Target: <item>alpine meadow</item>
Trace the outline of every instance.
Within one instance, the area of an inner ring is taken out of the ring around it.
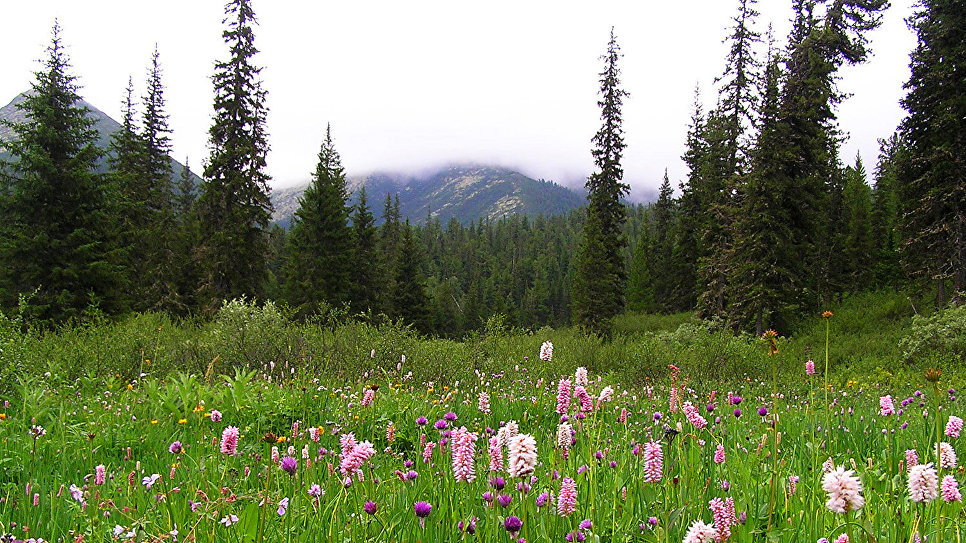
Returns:
[[[149,13],[142,5],[99,0],[88,5],[16,5],[10,38],[47,48],[7,47],[11,75],[23,48],[39,61],[0,119],[0,542],[94,543],[269,542],[913,543],[963,540],[966,530],[962,389],[966,384],[966,2],[958,0],[728,0],[677,6],[615,1],[577,8],[540,1],[529,4],[328,5],[228,0],[222,11],[174,0],[167,13]],[[897,88],[895,124],[876,136],[878,156],[864,156],[866,134],[891,121],[879,98]],[[711,16],[725,55],[708,64],[704,35]],[[910,39],[894,77],[865,69],[881,59],[897,66],[894,44]],[[94,106],[93,89],[112,80],[118,109]],[[122,66],[135,46],[131,32],[153,43],[140,66]],[[184,75],[203,56],[209,78]],[[582,141],[582,159],[565,141]],[[52,30],[36,36],[36,18]]]

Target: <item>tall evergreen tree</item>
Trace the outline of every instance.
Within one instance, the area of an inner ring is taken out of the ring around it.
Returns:
[[[256,52],[253,27],[257,22],[249,0],[231,0],[226,7],[226,27],[223,37],[230,50],[229,60],[217,62],[214,77],[214,121],[209,133],[210,157],[204,172],[205,179],[198,202],[200,229],[199,256],[204,277],[201,287],[203,301],[209,310],[215,309],[222,300],[243,296],[260,297],[267,275],[268,229],[272,208],[269,198],[269,177],[265,170],[268,147],[265,125],[267,110],[265,105],[266,93],[259,78],[260,69],[251,63]]]
[[[350,299],[351,234],[348,225],[348,215],[345,173],[331,135],[331,129],[327,126],[326,135],[318,156],[318,163],[310,185],[303,194],[288,237],[286,264],[283,270],[285,296],[289,303],[302,314],[310,314],[322,301],[337,307]]]
[[[875,176],[876,180],[873,191],[872,227],[875,243],[874,266],[874,277],[876,286],[895,286],[904,276],[899,262],[900,238],[900,218],[901,208],[899,200],[899,165],[903,161],[902,156],[906,149],[898,134],[894,134],[889,139],[879,139],[880,151]]]
[[[908,161],[902,180],[902,195],[906,206],[902,220],[905,237],[903,250],[906,267],[915,275],[935,282],[940,303],[946,298],[946,283],[951,282],[953,303],[963,303],[962,293],[966,288],[966,101],[963,90],[963,75],[966,71],[966,41],[962,30],[966,27],[966,10],[960,0],[921,0],[918,11],[908,20],[918,37],[917,46],[911,54],[911,76],[905,87],[909,90],[901,105],[910,113],[902,123],[902,133],[909,146]]]
[[[729,165],[735,174],[743,173],[747,168],[747,156],[750,145],[748,133],[756,125],[761,64],[755,56],[755,47],[761,40],[761,34],[755,30],[754,25],[759,14],[755,8],[756,0],[739,0],[739,7],[729,34],[725,40],[730,45],[725,70],[715,82],[722,83],[719,91],[720,103],[718,107],[719,114],[724,120],[725,140]]]
[[[145,159],[144,141],[135,120],[136,112],[134,98],[133,81],[130,77],[122,105],[122,120],[120,129],[112,133],[109,146],[108,161],[110,169],[108,175],[117,200],[115,229],[118,242],[123,251],[120,255],[123,261],[131,306],[136,310],[144,309],[143,301],[145,296],[141,288],[141,279],[147,275],[147,247],[143,241],[148,235],[146,230],[150,225],[142,211],[141,203],[145,198],[143,194],[145,185],[142,181]]]
[[[843,224],[845,233],[843,247],[846,278],[846,291],[859,292],[868,289],[872,284],[875,247],[872,229],[872,192],[866,178],[866,172],[860,157],[857,153],[855,165],[846,170],[843,198]]]
[[[352,215],[352,243],[351,266],[352,273],[351,288],[351,306],[358,311],[370,310],[375,314],[383,310],[382,300],[386,281],[383,276],[385,270],[378,247],[378,236],[373,215],[369,207],[365,186],[359,189],[359,196]]]
[[[673,293],[676,280],[672,263],[673,244],[672,231],[674,227],[675,203],[667,172],[665,171],[664,179],[659,189],[659,197],[653,208],[653,223],[654,231],[650,256],[650,268],[653,281],[654,298],[660,311],[665,312],[671,312],[674,305]]]
[[[120,310],[123,279],[111,224],[112,192],[107,178],[95,172],[96,162],[101,155],[96,145],[97,135],[88,109],[80,105],[79,87],[70,70],[69,60],[61,40],[61,29],[55,21],[47,58],[25,98],[18,106],[27,119],[20,123],[5,123],[14,133],[14,140],[3,144],[12,154],[13,162],[7,166],[12,176],[4,203],[3,239],[0,243],[0,260],[7,263],[0,280],[6,305],[15,304],[18,294],[31,295],[28,312],[41,322],[53,323],[81,317],[91,304],[108,313]]]
[[[401,231],[399,259],[395,272],[395,276],[392,305],[394,309],[392,316],[402,319],[405,323],[413,325],[417,330],[425,333],[429,332],[432,325],[428,295],[426,291],[426,281],[422,271],[424,257],[413,229],[407,220]]]
[[[688,168],[688,176],[679,186],[681,193],[678,204],[679,211],[674,234],[675,241],[672,254],[675,282],[674,290],[675,310],[680,311],[692,310],[696,307],[697,301],[698,271],[697,267],[701,249],[700,242],[702,205],[699,192],[702,188],[701,167],[706,151],[703,135],[706,123],[700,99],[700,89],[696,86],[694,93],[694,109],[689,126],[686,139],[686,151],[682,158]]]
[[[627,295],[627,306],[631,311],[642,312],[652,312],[656,310],[655,299],[654,271],[652,263],[654,242],[650,226],[650,214],[645,211],[646,216],[637,238],[629,273]]]
[[[606,65],[600,76],[600,107],[603,124],[593,139],[595,146],[592,151],[597,169],[586,181],[589,202],[582,240],[579,248],[573,285],[572,312],[574,323],[602,333],[608,329],[611,319],[623,310],[627,276],[623,254],[627,241],[622,229],[626,216],[622,199],[629,191],[629,186],[623,182],[622,154],[625,147],[621,110],[624,98],[629,94],[620,87],[620,71],[617,64],[620,57],[620,50],[612,28],[606,54],[602,58]]]

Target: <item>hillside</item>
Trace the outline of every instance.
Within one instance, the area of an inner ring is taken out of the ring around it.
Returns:
[[[114,119],[85,100],[81,100],[79,105],[90,110],[89,116],[95,121],[94,127],[98,135],[96,145],[106,153],[97,163],[97,172],[104,173],[108,171],[108,163],[110,155],[107,153],[109,148],[111,135],[120,129],[121,125]],[[8,104],[0,109],[0,121],[6,121],[13,123],[21,123],[27,120],[26,115],[16,106],[25,99],[25,94],[20,94]],[[0,141],[8,141],[14,138],[14,132],[4,123],[0,122]],[[176,160],[171,159],[172,178],[177,180],[184,166]],[[0,162],[9,162],[11,158],[9,152],[3,151],[0,155]],[[195,185],[200,185],[202,179],[195,174]]]
[[[438,218],[444,224],[453,218],[464,224],[481,219],[495,219],[516,214],[531,216],[542,215],[546,216],[563,214],[585,203],[583,195],[549,181],[535,180],[513,170],[498,167],[477,165],[453,165],[423,176],[413,177],[384,173],[348,178],[347,185],[354,203],[357,198],[358,190],[365,185],[370,206],[377,218],[381,221],[382,209],[387,194],[399,194],[401,218],[417,222],[425,221],[427,216]],[[275,209],[274,221],[286,227],[298,206],[298,201],[306,186],[302,185],[272,192],[272,199]]]

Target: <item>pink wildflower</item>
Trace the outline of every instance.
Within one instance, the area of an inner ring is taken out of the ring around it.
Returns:
[[[512,477],[521,477],[532,474],[535,469],[537,457],[536,442],[532,436],[525,434],[520,434],[513,437],[508,444],[509,454],[509,463],[508,474]]]
[[[734,513],[734,499],[730,497],[723,501],[720,497],[716,497],[709,502],[709,508],[712,512],[713,516],[714,528],[718,533],[715,539],[718,543],[726,541],[730,538],[731,533],[729,529],[737,523],[737,519]]]
[[[958,438],[963,430],[964,424],[963,419],[956,416],[950,415],[947,424],[945,428],[945,436],[953,438]]]
[[[797,475],[790,475],[788,479],[789,479],[789,495],[794,495],[797,490],[797,484],[800,480]]]
[[[584,367],[578,367],[575,372],[575,379],[574,381],[575,385],[578,385],[586,387],[588,384],[588,370]]]
[[[577,493],[576,482],[571,478],[567,477],[562,480],[560,493],[558,499],[558,514],[561,516],[568,516],[574,512],[576,508],[576,501]]]
[[[356,440],[353,433],[349,433],[347,434],[342,434],[340,438],[341,456],[345,457],[354,449],[357,444]]]
[[[707,421],[699,413],[698,409],[689,401],[684,403],[682,408],[685,415],[689,422],[699,430],[703,429],[707,426]]]
[[[481,412],[486,413],[490,413],[490,398],[488,393],[481,391],[478,398],[478,408]]]
[[[320,429],[317,427],[310,427],[308,431],[310,439],[314,442],[319,442],[320,438]]]
[[[676,413],[678,409],[678,405],[679,401],[678,396],[678,391],[676,387],[672,387],[671,390],[669,400],[669,411],[672,413]]]
[[[230,456],[236,455],[237,451],[237,444],[239,436],[239,431],[237,427],[229,426],[223,432],[221,442],[221,453]]]
[[[937,445],[937,455],[939,459],[939,464],[942,469],[954,469],[957,465],[957,458],[954,448],[947,442],[942,442]]]
[[[718,444],[714,456],[714,460],[715,464],[722,464],[725,462],[726,458],[725,454],[725,450],[722,444]]]
[[[938,495],[938,475],[932,464],[930,464],[912,466],[908,473],[908,489],[911,501],[918,502],[927,503],[936,499]]]
[[[849,538],[847,534],[841,534],[835,541],[835,543],[848,543],[850,542]]]
[[[695,520],[689,528],[683,540],[683,543],[711,543],[719,537],[718,531],[711,525],[707,524],[700,520]]]
[[[941,489],[943,500],[947,502],[962,502],[962,497],[960,491],[958,488],[958,483],[953,475],[948,475],[943,478],[941,485]]]
[[[106,469],[104,465],[99,465],[95,467],[95,485],[101,485],[105,484],[106,480]]]
[[[663,468],[663,452],[660,443],[652,441],[644,445],[645,473],[645,482],[652,483],[657,483],[661,481]]]
[[[811,375],[815,375],[816,372],[815,365],[814,361],[810,360],[808,360],[805,364],[806,375],[811,376]]]
[[[598,399],[598,406],[602,402],[608,402],[612,400],[614,391],[612,386],[606,386],[600,393]]]
[[[473,459],[475,452],[474,442],[478,439],[477,434],[469,432],[465,426],[453,432],[452,440],[453,442],[452,453],[452,462],[455,479],[459,482],[473,482],[476,477],[474,469]]]
[[[567,413],[570,405],[570,401],[571,381],[562,378],[558,384],[557,405],[556,412],[562,415]]]
[[[895,414],[895,410],[893,401],[891,395],[880,397],[880,414],[886,417],[891,416]]]
[[[502,449],[499,445],[499,441],[497,437],[492,437],[489,441],[489,470],[492,472],[499,472],[505,469],[502,452]]]
[[[279,448],[276,446],[272,446],[270,456],[272,462],[277,465],[280,463],[281,459]]]
[[[546,362],[550,362],[552,358],[553,348],[553,344],[549,341],[545,341],[541,346],[539,356],[540,360]]]
[[[835,470],[825,474],[822,483],[823,488],[828,494],[827,506],[830,511],[841,514],[860,509],[866,502],[861,494],[862,488],[861,482],[852,470],[845,470],[844,466],[839,466]]]
[[[918,465],[918,457],[916,449],[910,449],[905,451],[906,464],[907,470],[910,470],[913,466]]]
[[[585,386],[581,385],[575,385],[574,390],[574,396],[577,397],[580,402],[581,406],[581,411],[586,412],[590,412],[593,408],[593,400],[587,392]]]
[[[371,405],[374,398],[375,392],[372,388],[368,388],[365,392],[363,397],[360,403],[363,407],[367,407]]]
[[[212,410],[210,416],[212,422],[219,422],[222,418],[222,414],[220,411],[216,410]]]
[[[436,442],[428,442],[425,446],[423,453],[423,457],[424,463],[429,463],[431,459],[433,451],[436,445]]]
[[[372,457],[376,452],[371,442],[364,441],[355,445],[351,451],[340,459],[340,473],[347,479],[351,476],[355,476],[358,480],[363,480],[363,473],[361,468],[365,461]]]

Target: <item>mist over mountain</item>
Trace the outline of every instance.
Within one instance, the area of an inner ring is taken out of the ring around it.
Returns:
[[[454,218],[464,225],[482,219],[496,220],[509,215],[546,216],[563,214],[584,204],[586,199],[583,194],[549,181],[533,179],[512,169],[487,165],[466,164],[448,166],[416,175],[408,175],[382,172],[363,176],[350,176],[346,181],[352,204],[358,201],[359,191],[364,185],[369,205],[380,224],[387,193],[390,197],[399,196],[401,218],[416,223],[424,222],[427,217],[437,218],[444,224]],[[307,184],[273,191],[271,196],[275,209],[273,220],[286,228],[299,205],[299,200]]]

